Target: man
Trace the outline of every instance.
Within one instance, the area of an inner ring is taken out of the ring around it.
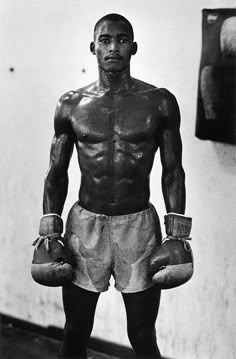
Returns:
[[[91,51],[97,58],[100,79],[90,85],[62,96],[57,107],[55,117],[55,133],[51,148],[50,165],[45,182],[43,205],[44,216],[40,226],[40,236],[62,233],[61,216],[67,193],[68,183],[67,172],[74,144],[77,150],[81,176],[79,199],[72,208],[68,217],[65,236],[65,244],[72,254],[75,262],[72,282],[63,286],[63,300],[66,320],[61,357],[86,358],[86,346],[92,330],[96,305],[101,292],[108,289],[110,274],[114,276],[117,289],[122,292],[127,315],[128,335],[137,358],[161,358],[156,342],[155,326],[160,300],[160,287],[152,280],[153,272],[150,266],[151,259],[161,244],[161,231],[158,217],[154,208],[149,202],[149,176],[152,168],[155,152],[159,147],[163,169],[162,180],[163,194],[167,212],[185,213],[185,177],[181,162],[182,145],[179,131],[180,117],[177,103],[173,95],[165,89],[160,89],[131,77],[130,72],[130,60],[137,50],[137,45],[133,38],[133,29],[128,20],[118,14],[110,14],[99,20],[94,28],[94,40],[90,46]],[[158,266],[159,270],[167,266]]]

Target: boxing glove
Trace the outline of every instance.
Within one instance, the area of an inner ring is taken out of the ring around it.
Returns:
[[[192,219],[179,214],[170,213],[165,216],[165,227],[167,236],[152,257],[150,264],[151,266],[152,282],[161,289],[167,289],[179,286],[187,282],[193,276],[193,257],[190,245],[186,240],[192,239],[188,236],[190,235]]]
[[[63,231],[63,220],[58,214],[48,214],[41,217],[39,232],[40,237],[36,239],[33,244],[35,246],[31,268],[31,275],[36,282],[42,285],[55,287],[64,285],[71,281],[73,272],[72,263],[73,262],[71,254],[65,246],[61,235]]]

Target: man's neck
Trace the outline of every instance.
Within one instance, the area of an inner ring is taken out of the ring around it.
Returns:
[[[99,67],[99,75],[98,86],[99,90],[105,91],[109,91],[115,93],[122,91],[127,90],[133,86],[133,81],[130,75],[130,69],[128,68],[123,71],[117,72],[108,72]]]

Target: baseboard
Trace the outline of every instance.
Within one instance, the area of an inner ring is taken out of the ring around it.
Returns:
[[[25,330],[49,337],[50,338],[56,339],[61,341],[63,338],[63,329],[58,327],[50,326],[46,327],[39,325],[17,318],[4,314],[0,313],[0,325],[12,325],[13,327]],[[127,358],[131,359],[135,358],[133,350],[125,346],[103,340],[91,336],[88,347],[93,350],[102,353],[112,356],[118,357],[122,359],[127,359]],[[163,357],[163,359],[169,359],[164,357]]]

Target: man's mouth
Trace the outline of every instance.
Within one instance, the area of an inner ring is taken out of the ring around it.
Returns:
[[[122,57],[120,56],[110,56],[106,57],[106,60],[109,61],[118,61],[122,59]]]

